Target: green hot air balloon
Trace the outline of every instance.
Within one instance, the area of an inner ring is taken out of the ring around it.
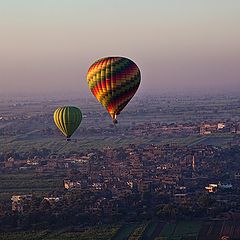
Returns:
[[[63,134],[67,137],[67,141],[70,141],[70,138],[75,131],[79,126],[81,122],[82,118],[82,114],[79,108],[71,106],[67,106],[63,107],[60,107],[55,110],[54,115],[54,121],[56,125]]]

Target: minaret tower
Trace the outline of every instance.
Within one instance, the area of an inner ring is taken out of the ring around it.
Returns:
[[[196,165],[195,160],[195,156],[193,154],[192,161],[192,170],[195,171]]]

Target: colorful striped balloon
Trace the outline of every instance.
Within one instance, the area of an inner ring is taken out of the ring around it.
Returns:
[[[82,114],[80,110],[76,107],[70,106],[66,106],[64,107],[60,107],[55,110],[54,115],[54,121],[56,125],[63,134],[69,139],[75,131],[79,126],[81,122],[82,118]]]
[[[136,92],[140,84],[141,79],[141,75],[140,71],[138,67],[134,62],[129,59],[122,57],[107,57],[99,60],[92,64],[88,71],[87,75],[87,79],[89,87],[93,94],[97,99],[107,110],[111,116],[114,123],[117,123],[116,119],[116,115],[118,115],[129,102]]]

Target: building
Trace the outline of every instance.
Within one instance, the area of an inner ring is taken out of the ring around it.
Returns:
[[[223,183],[219,182],[218,185],[219,188],[224,189],[232,189],[232,187],[233,187],[231,183]]]
[[[210,184],[206,187],[205,188],[209,193],[213,193],[217,191],[218,185],[219,184]]]
[[[226,123],[220,122],[217,124],[217,130],[219,130],[224,129],[226,125],[224,124]]]
[[[234,175],[235,180],[240,180],[240,172],[236,172]]]
[[[61,197],[44,197],[44,200],[50,203],[51,204],[53,204],[59,202],[61,199]]]
[[[32,195],[14,195],[11,197],[12,203],[12,211],[22,213],[29,207],[30,203],[32,200]]]
[[[188,194],[186,193],[176,193],[172,196],[174,197],[174,201],[179,204],[183,204],[187,203],[188,199]]]
[[[200,126],[200,135],[208,135],[213,133],[217,131],[218,126],[219,125],[215,124],[206,123]]]
[[[79,181],[73,181],[66,179],[68,180],[64,180],[64,188],[68,190],[71,189],[80,189],[81,187],[81,182]]]

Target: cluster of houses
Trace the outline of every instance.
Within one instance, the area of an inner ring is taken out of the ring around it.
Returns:
[[[160,200],[166,196],[173,200],[175,204],[180,205],[184,204],[190,206],[198,197],[200,193],[207,192],[213,195],[220,201],[232,203],[239,200],[236,196],[240,189],[240,167],[237,159],[228,160],[224,158],[223,150],[220,147],[206,146],[182,147],[173,145],[141,145],[139,146],[131,145],[126,148],[113,148],[107,147],[100,151],[90,152],[83,156],[74,155],[71,157],[60,159],[50,159],[43,164],[43,160],[39,159],[28,160],[24,162],[37,172],[46,171],[56,171],[59,169],[72,170],[76,170],[76,174],[72,174],[67,178],[63,179],[63,188],[68,192],[85,190],[98,193],[110,191],[109,199],[102,198],[96,203],[100,206],[122,199],[134,193],[143,194],[147,192],[157,196]],[[31,195],[14,195],[12,198],[12,210],[22,212],[26,203],[31,202]],[[61,200],[63,196],[51,196],[43,199],[53,203]],[[10,159],[11,164],[8,167],[16,166],[14,160]],[[231,190],[236,194],[225,194]],[[221,158],[218,158],[218,164],[215,160],[221,153]],[[228,172],[228,178],[225,177],[226,171]],[[20,170],[22,165],[17,165]],[[4,165],[6,168],[6,161]]]
[[[158,122],[154,123],[154,122],[135,125],[129,130],[129,133],[135,136],[146,136],[173,135],[207,135],[217,133],[221,133],[225,132],[236,134],[240,134],[240,123],[237,121],[229,121],[225,122],[217,121],[211,121],[213,122],[193,123],[173,123],[169,124],[159,123]]]

